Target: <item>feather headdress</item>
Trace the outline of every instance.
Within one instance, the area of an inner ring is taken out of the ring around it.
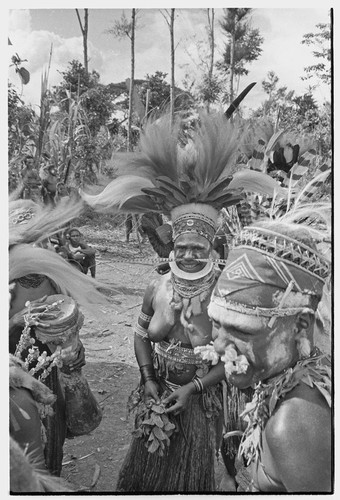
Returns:
[[[83,208],[83,201],[73,201],[61,200],[56,207],[47,206],[43,206],[31,200],[21,199],[9,201],[9,246],[21,243],[38,243],[59,231],[65,228],[68,222],[80,215]]]
[[[105,288],[105,286],[81,273],[59,255],[53,251],[35,246],[50,236],[63,229],[67,224],[81,213],[83,202],[72,202],[62,201],[54,208],[42,206],[30,200],[12,200],[9,204],[9,283],[31,274],[44,275],[52,281],[59,293],[71,296],[81,305],[91,309],[94,304],[107,303],[106,297],[98,291],[99,287]]]
[[[177,120],[171,127],[169,117],[165,116],[152,123],[147,124],[140,140],[139,150],[134,153],[127,153],[117,157],[118,175],[99,195],[94,196],[81,192],[82,198],[97,211],[116,211],[137,213],[156,212],[171,215],[173,223],[186,214],[192,223],[191,228],[195,229],[196,219],[207,218],[208,225],[215,227],[218,212],[221,208],[236,204],[243,198],[243,191],[253,191],[264,194],[273,195],[275,190],[282,193],[280,186],[266,174],[245,169],[236,171],[236,159],[240,137],[240,131],[231,124],[223,113],[201,113],[194,128],[189,130],[185,146],[181,132],[181,123]]]

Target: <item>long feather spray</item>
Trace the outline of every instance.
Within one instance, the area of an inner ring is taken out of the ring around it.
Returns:
[[[81,305],[89,309],[93,308],[93,304],[107,304],[109,303],[104,295],[97,290],[106,286],[81,273],[59,255],[53,251],[24,244],[14,245],[14,247],[9,253],[9,282],[13,281],[29,274],[40,274],[48,277],[57,287],[59,293],[71,296]],[[98,308],[94,308],[93,312],[98,313]]]
[[[187,140],[183,147],[183,130],[178,120],[171,130],[168,116],[160,118],[154,123],[147,125],[141,137],[139,149],[136,153],[119,156],[118,165],[119,175],[98,195],[92,196],[82,191],[80,196],[90,205],[100,211],[128,211],[138,213],[156,211],[168,214],[174,207],[189,203],[203,203],[212,205],[217,209],[237,203],[243,196],[243,191],[248,190],[272,195],[280,189],[276,181],[264,174],[246,169],[242,173],[236,171],[236,157],[240,140],[240,129],[229,122],[223,113],[205,113],[201,112],[194,128],[186,130]],[[234,185],[230,182],[235,176]]]
[[[62,200],[55,208],[51,207],[42,206],[29,200],[16,200],[9,203],[9,246],[21,243],[38,243],[42,240],[47,238],[64,228],[68,222],[79,216],[84,207],[83,200],[75,201]],[[17,218],[23,211],[31,209],[34,214],[32,218],[27,220],[22,223],[15,223]]]

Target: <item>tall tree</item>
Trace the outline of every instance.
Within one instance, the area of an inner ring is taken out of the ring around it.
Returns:
[[[195,34],[190,41],[190,46],[185,52],[197,69],[197,76],[192,69],[192,65],[186,65],[188,69],[182,83],[189,92],[193,92],[199,102],[204,104],[208,111],[211,104],[218,100],[221,95],[223,84],[225,79],[219,74],[214,74],[215,62],[215,9],[205,9],[207,19],[207,23],[205,28],[207,35],[207,39],[198,38]],[[193,41],[195,43],[197,52],[197,56],[192,48]]]
[[[171,80],[170,87],[170,111],[171,121],[173,120],[175,107],[175,58],[174,35],[174,29],[175,13],[175,9],[171,9],[169,10],[165,9],[163,13],[161,10],[161,12],[169,28],[170,36],[170,57],[171,61],[170,80]]]
[[[131,21],[128,21],[126,17],[124,11],[120,20],[115,22],[113,26],[105,31],[106,33],[110,34],[119,39],[126,37],[130,38],[131,56],[131,69],[130,78],[127,82],[129,93],[129,104],[128,121],[127,144],[127,150],[130,151],[132,147],[132,141],[131,132],[133,109],[134,82],[135,62],[135,38],[137,10],[133,8],[131,11]]]
[[[331,62],[332,58],[331,45],[331,33],[329,24],[321,23],[316,25],[319,31],[316,33],[308,33],[304,35],[301,43],[310,46],[315,46],[317,50],[313,50],[313,56],[321,62],[304,68],[306,75],[302,80],[307,80],[316,77],[326,84],[330,84],[331,80]]]
[[[214,23],[215,15],[215,11],[212,7],[212,9],[207,8],[207,12],[208,28],[207,26],[209,44],[210,50],[210,61],[208,75],[208,82],[209,88],[211,88],[213,75],[214,63],[215,40]],[[209,111],[210,102],[209,100],[207,104],[208,109]]]
[[[246,75],[250,72],[245,68],[246,64],[258,59],[262,51],[261,46],[263,42],[263,38],[261,37],[258,29],[252,29],[248,20],[248,17],[253,9],[247,8],[232,8],[228,9],[223,9],[224,13],[224,17],[220,22],[221,27],[227,34],[229,41],[225,46],[225,50],[223,56],[223,60],[218,62],[217,66],[220,70],[228,72],[230,79],[228,101],[232,102],[234,98],[234,80],[236,76]]]
[[[75,8],[78,19],[83,38],[83,47],[84,63],[84,67],[87,74],[88,74],[88,47],[87,43],[88,39],[88,9],[84,9],[84,26],[82,23],[79,13],[78,9],[76,9]]]

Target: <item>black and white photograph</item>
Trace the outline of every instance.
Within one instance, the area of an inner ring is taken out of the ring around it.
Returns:
[[[7,273],[9,309],[9,341],[4,336],[3,363],[9,382],[7,419],[2,420],[8,459],[3,465],[2,491],[9,496],[141,496],[166,495],[335,495],[334,282],[334,219],[336,196],[334,173],[334,60],[336,8],[327,2],[266,4],[174,3],[111,4],[100,2],[7,2],[3,12],[7,119],[2,203],[8,229],[2,273]]]

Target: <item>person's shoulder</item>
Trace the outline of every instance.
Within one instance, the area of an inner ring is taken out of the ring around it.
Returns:
[[[147,285],[145,292],[153,295],[161,288],[162,284],[166,279],[166,276],[164,275],[158,275],[151,278],[151,279]]]
[[[281,401],[268,421],[265,429],[267,441],[276,443],[276,445],[289,446],[297,442],[296,440],[312,438],[315,432],[324,433],[328,433],[331,421],[331,411],[326,401],[317,388],[302,383],[297,386]]]

